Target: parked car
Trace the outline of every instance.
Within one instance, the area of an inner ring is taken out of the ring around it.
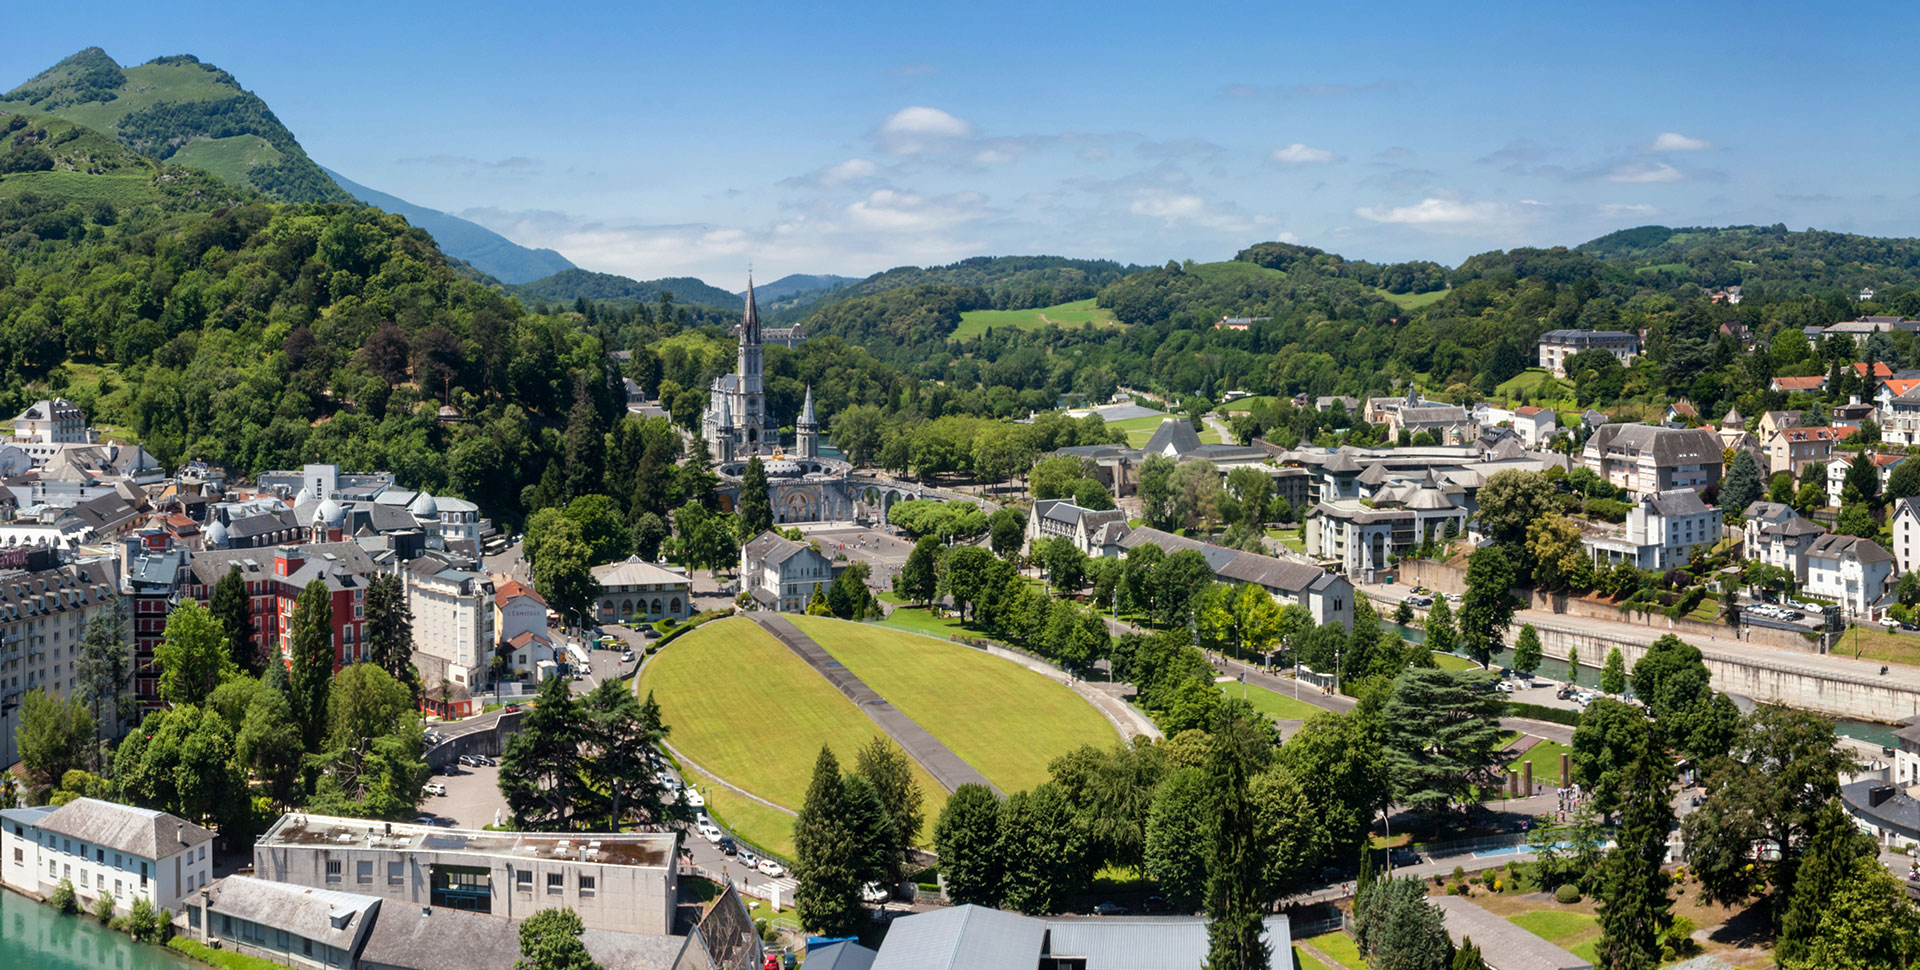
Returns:
[[[443,784],[436,782],[429,782],[423,786],[423,791],[434,796],[446,796],[448,792],[446,788]]]
[[[1112,901],[1105,901],[1094,907],[1094,914],[1102,916],[1112,916],[1125,915],[1130,912],[1128,907],[1118,904]]]
[[[477,761],[472,755],[460,755],[457,760],[460,765],[471,767],[479,766]]]
[[[1495,684],[1495,690],[1506,693],[1512,693],[1514,689],[1513,683],[1504,680]]]
[[[412,824],[419,825],[431,825],[435,822],[432,816],[421,815],[412,819]]]
[[[490,756],[482,755],[473,755],[475,761],[481,766],[493,767],[497,765],[497,761]]]
[[[1172,908],[1167,899],[1160,895],[1152,895],[1147,897],[1142,906],[1142,912],[1148,913],[1171,912]]]
[[[623,663],[632,663],[635,659],[635,655],[630,649],[622,652],[620,656],[620,661]]]
[[[696,808],[704,807],[704,798],[697,789],[688,786],[682,794],[686,804]]]
[[[741,848],[736,856],[737,860],[746,870],[751,871],[757,868],[760,858],[756,853],[749,849]]]
[[[439,827],[452,827],[455,823],[453,819],[448,817],[435,817],[432,822],[433,825]]]
[[[1418,864],[1421,860],[1420,855],[1413,848],[1402,846],[1390,850],[1390,860],[1392,864],[1402,866]]]
[[[887,888],[879,883],[869,883],[862,888],[862,900],[868,904],[883,904],[890,899],[891,894]]]
[[[731,836],[723,836],[717,844],[719,851],[728,856],[736,856],[740,850],[736,841]]]
[[[758,871],[767,876],[777,878],[786,875],[786,871],[780,863],[770,858],[761,858],[757,866]]]
[[[701,825],[698,829],[699,835],[708,841],[717,844],[720,839],[724,837],[721,831],[715,826],[710,821]]]

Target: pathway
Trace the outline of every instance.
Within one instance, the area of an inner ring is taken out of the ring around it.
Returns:
[[[923,727],[897,709],[833,658],[825,649],[778,613],[758,611],[749,615],[762,627],[810,665],[880,727],[937,781],[950,792],[964,784],[981,784],[1000,794],[1000,790]]]

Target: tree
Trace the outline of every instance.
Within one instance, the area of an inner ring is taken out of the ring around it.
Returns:
[[[140,726],[125,739],[115,753],[114,774],[124,798],[142,807],[170,812],[201,824],[224,823],[228,839],[243,834],[250,812],[245,778],[234,755],[233,732],[227,721],[216,712],[189,705],[149,712]]]
[[[97,732],[93,714],[81,697],[58,698],[39,686],[27,690],[21,705],[20,722],[16,729],[17,744],[30,795],[35,804],[40,804],[66,772],[92,764],[91,755]]]
[[[1813,932],[1791,956],[1782,955],[1778,963],[1783,970],[1876,970],[1880,968],[1911,967],[1920,955],[1920,919],[1901,884],[1874,858],[1855,859],[1849,872],[1823,902]]]
[[[1212,852],[1209,822],[1210,781],[1202,768],[1188,767],[1168,775],[1154,793],[1145,829],[1144,867],[1175,912],[1191,912],[1204,901]]]
[[[1885,492],[1885,498],[1890,502],[1903,498],[1920,497],[1920,462],[1901,461],[1894,469],[1890,476]]]
[[[1396,678],[1382,714],[1387,725],[1386,759],[1396,801],[1437,818],[1465,798],[1484,773],[1501,765],[1510,755],[1502,749],[1502,735],[1498,720],[1504,705],[1489,687],[1491,676],[1483,672],[1409,668]]]
[[[1516,576],[1511,558],[1498,545],[1480,548],[1470,556],[1466,590],[1459,615],[1460,644],[1469,656],[1484,667],[1499,644],[1500,636],[1509,626],[1515,610],[1515,601],[1511,592]],[[1501,471],[1496,477],[1510,473]]]
[[[962,545],[949,548],[939,559],[938,581],[937,588],[951,597],[957,610],[965,617],[967,606],[981,602],[995,560],[991,552],[978,546]]]
[[[1081,479],[1076,485],[1073,493],[1074,503],[1083,508],[1096,511],[1105,511],[1115,508],[1114,500],[1103,484],[1095,479]]]
[[[861,918],[860,893],[866,884],[886,877],[896,864],[889,857],[897,837],[873,784],[858,776],[843,779],[838,762],[828,747],[822,746],[805,799],[794,823],[795,875],[799,883],[794,902],[803,927],[830,935],[851,931]]]
[[[301,732],[285,693],[276,689],[264,688],[254,693],[244,714],[235,739],[236,760],[265,786],[272,801],[283,806],[291,804],[294,798],[303,755]]]
[[[1630,677],[1634,693],[1652,711],[1663,743],[1700,762],[1729,749],[1739,729],[1739,714],[1730,699],[1711,690],[1710,675],[1699,650],[1669,634],[1657,639],[1634,666]]]
[[[1000,806],[998,852],[1005,867],[1001,884],[1004,906],[1022,913],[1034,914],[1058,912],[1066,896],[1083,889],[1088,838],[1059,784],[1048,782],[1008,797]]]
[[[630,547],[633,554],[648,562],[657,561],[662,545],[671,535],[671,531],[663,519],[657,514],[651,511],[639,513],[635,516],[629,533]]]
[[[253,641],[254,631],[251,615],[251,603],[239,566],[233,565],[215,585],[210,598],[210,610],[220,622],[226,638],[229,656],[237,669],[250,675],[258,675],[263,667],[263,658],[259,656]]]
[[[1196,597],[1215,581],[1212,568],[1200,552],[1190,549],[1183,549],[1165,557],[1153,568],[1152,583],[1155,589],[1155,610],[1157,619],[1165,626],[1180,626],[1192,619]]]
[[[369,661],[406,687],[413,698],[419,697],[421,687],[418,673],[412,664],[413,632],[412,627],[413,619],[402,579],[397,574],[381,573],[371,578],[364,596],[364,628]]]
[[[1073,497],[1079,481],[1086,477],[1089,467],[1087,460],[1071,455],[1054,455],[1042,459],[1033,466],[1028,475],[1029,491],[1035,501]]]
[[[1577,683],[1579,674],[1579,656],[1577,646],[1570,643],[1568,647],[1567,672],[1567,680],[1569,684]]]
[[[876,736],[856,754],[855,773],[871,784],[888,818],[893,839],[888,851],[890,862],[889,883],[897,883],[904,877],[908,851],[917,839],[923,824],[923,795],[914,779],[911,762],[898,747]]]
[[[605,431],[587,374],[583,372],[575,377],[572,406],[568,414],[565,432],[563,472],[565,476],[567,497],[573,498],[594,493],[602,482],[604,473]],[[600,373],[593,375],[604,383],[607,375]]]
[[[1878,471],[1868,453],[1862,450],[1849,465],[1843,481],[1842,505],[1866,504],[1870,507],[1879,494]]]
[[[1775,948],[1776,959],[1784,968],[1799,965],[1807,956],[1820,932],[1821,922],[1836,895],[1856,878],[1856,865],[1860,862],[1877,863],[1878,850],[1874,839],[1856,826],[1837,802],[1830,802],[1818,809],[1811,837],[1795,880],[1795,886],[1783,917]]]
[[[1616,646],[1609,650],[1601,676],[1601,691],[1610,694],[1622,694],[1625,690],[1627,680],[1623,652]]]
[[[1068,595],[1078,590],[1083,583],[1087,557],[1072,540],[1062,537],[1056,537],[1035,542],[1035,557],[1045,568],[1056,595]]]
[[[296,598],[290,622],[290,644],[289,699],[295,719],[301,728],[303,748],[310,753],[319,751],[328,721],[327,711],[332,677],[337,658],[334,647],[331,592],[324,579],[316,578],[307,584]]]
[[[581,536],[579,526],[570,519],[556,524],[543,542],[539,559],[533,563],[533,576],[536,586],[543,597],[569,624],[583,624],[591,611],[594,587],[590,571],[592,550]]]
[[[1759,465],[1750,451],[1742,449],[1737,451],[1727,467],[1727,473],[1722,482],[1719,501],[1722,508],[1735,515],[1743,514],[1750,505],[1763,497],[1765,486]]]
[[[595,564],[623,558],[631,542],[619,509],[613,499],[603,494],[578,495],[566,506],[565,515],[580,526],[580,537],[590,550],[590,560]]]
[[[1458,648],[1457,633],[1455,629],[1452,611],[1445,597],[1436,595],[1424,621],[1425,643],[1430,650],[1436,653],[1453,653]]]
[[[833,613],[824,594],[825,584],[815,584],[805,611],[805,615],[810,616],[831,617]]]
[[[1840,776],[1858,770],[1852,756],[1836,746],[1832,723],[1812,713],[1764,705],[1745,718],[1733,743],[1706,762],[1705,778],[1708,795],[1703,805],[1687,816],[1683,825],[1688,865],[1700,879],[1702,898],[1731,905],[1746,901],[1768,882],[1773,885],[1769,918],[1777,926],[1795,889],[1795,879],[1822,809],[1838,795]]]
[[[1453,956],[1440,911],[1426,901],[1425,889],[1420,880],[1408,877],[1373,880],[1364,895],[1356,898],[1354,909],[1356,940],[1374,970],[1447,970]]]
[[[569,909],[542,909],[526,919],[518,929],[520,957],[514,965],[514,970],[600,970],[600,966],[593,961],[581,939],[585,927],[577,913]]]
[[[1018,553],[1025,539],[1026,517],[1020,510],[1003,508],[988,517],[990,541],[994,554],[1003,559],[1008,559]]]
[[[1513,669],[1530,678],[1544,660],[1542,646],[1537,630],[1530,624],[1523,624],[1516,638],[1511,662]]]
[[[669,807],[665,789],[656,778],[651,762],[670,731],[651,692],[643,703],[629,684],[608,678],[583,697],[578,706],[584,718],[580,764],[583,787],[590,795],[589,812],[576,805],[573,819],[603,831],[618,831],[635,819],[653,826],[691,815],[682,803]]]
[[[764,465],[757,454],[750,458],[742,477],[737,508],[739,541],[744,543],[772,528],[775,522],[769,492],[769,487]]]
[[[985,785],[963,784],[947,799],[935,827],[934,842],[940,857],[948,896],[957,905],[972,904],[997,908],[1001,899],[1001,859],[998,855],[1000,799]]]
[[[1136,490],[1141,503],[1142,516],[1150,527],[1165,529],[1173,526],[1176,509],[1176,496],[1174,475],[1177,465],[1173,459],[1164,455],[1148,455],[1142,462],[1139,469]]]
[[[203,703],[224,678],[237,672],[224,631],[214,614],[194,600],[189,599],[182,602],[168,614],[163,641],[154,650],[155,663],[160,669],[159,689],[163,698],[175,705]]]
[[[923,605],[931,602],[937,594],[939,573],[938,569],[941,545],[936,536],[922,536],[915,543],[905,563],[896,578],[896,592],[910,601]]]
[[[880,608],[868,586],[870,567],[866,562],[855,562],[850,564],[835,577],[826,596],[831,615],[842,619],[858,621],[880,614]]]
[[[1588,794],[1588,802],[1598,812],[1609,816],[1621,809],[1625,773],[1649,742],[1650,729],[1646,718],[1637,707],[1611,698],[1597,698],[1586,708],[1574,733],[1570,759],[1573,778]]]
[[[1530,525],[1557,507],[1552,484],[1540,473],[1509,469],[1491,475],[1476,495],[1480,508],[1475,516],[1483,533],[1496,544],[1514,547],[1516,552],[1522,552]]]
[[[1532,576],[1537,586],[1544,589],[1560,589],[1572,584],[1575,579],[1583,576],[1590,577],[1589,563],[1578,527],[1558,513],[1549,513],[1530,523],[1527,529],[1525,549],[1533,564]]]
[[[1270,949],[1261,939],[1269,894],[1264,891],[1265,858],[1257,839],[1257,820],[1249,796],[1250,781],[1258,763],[1254,752],[1265,752],[1250,724],[1223,712],[1213,729],[1207,767],[1212,825],[1206,901],[1209,945],[1206,965],[1213,970],[1265,970],[1269,965]]]
[[[553,677],[541,684],[533,708],[523,717],[521,730],[508,739],[501,760],[497,783],[518,826],[535,831],[561,831],[570,826],[573,806],[587,802],[580,770],[583,723],[565,678]]]
[[[1320,818],[1313,834],[1321,841],[1308,852],[1305,865],[1323,865],[1350,858],[1367,841],[1369,829],[1376,813],[1388,805],[1392,785],[1383,745],[1387,732],[1381,716],[1382,691],[1374,691],[1350,714],[1323,713],[1314,716],[1280,748],[1276,761],[1296,778]]]
[[[1879,525],[1874,519],[1872,509],[1867,502],[1862,501],[1845,504],[1835,524],[1835,532],[1839,534],[1871,539],[1879,533]]]
[[[93,710],[97,741],[113,726],[116,733],[130,722],[137,710],[137,702],[133,691],[134,663],[132,645],[126,634],[126,620],[117,601],[89,618],[74,664],[79,698]]]
[[[1670,878],[1663,870],[1673,817],[1668,785],[1669,761],[1651,737],[1646,737],[1624,773],[1618,790],[1623,812],[1614,847],[1608,854],[1601,872],[1599,964],[1617,970],[1653,970],[1662,962],[1662,942],[1671,921]]]

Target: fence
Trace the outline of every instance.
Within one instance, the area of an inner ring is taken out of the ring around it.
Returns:
[[[1350,925],[1351,917],[1342,911],[1338,916],[1315,920],[1290,920],[1290,934],[1293,939],[1298,940],[1342,931]]]

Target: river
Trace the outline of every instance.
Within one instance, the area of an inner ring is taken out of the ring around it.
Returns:
[[[1835,719],[1835,730],[1838,735],[1866,742],[1883,747],[1895,746],[1894,732],[1897,725],[1851,719]],[[1604,657],[1583,657],[1576,682],[1582,686],[1598,689],[1601,671],[1598,665],[1604,663]],[[1383,629],[1413,643],[1424,643],[1424,631],[1418,628],[1402,626],[1391,622],[1383,622]],[[1563,682],[1567,672],[1565,661],[1547,659],[1538,672],[1540,676]],[[1511,661],[1512,651],[1504,649],[1493,654],[1492,664],[1496,668],[1505,666]],[[1743,709],[1751,705],[1742,702]]]
[[[126,935],[109,929],[90,917],[62,915],[49,906],[6,890],[0,890],[0,965],[9,970],[207,970],[203,966],[161,946],[134,942]]]

